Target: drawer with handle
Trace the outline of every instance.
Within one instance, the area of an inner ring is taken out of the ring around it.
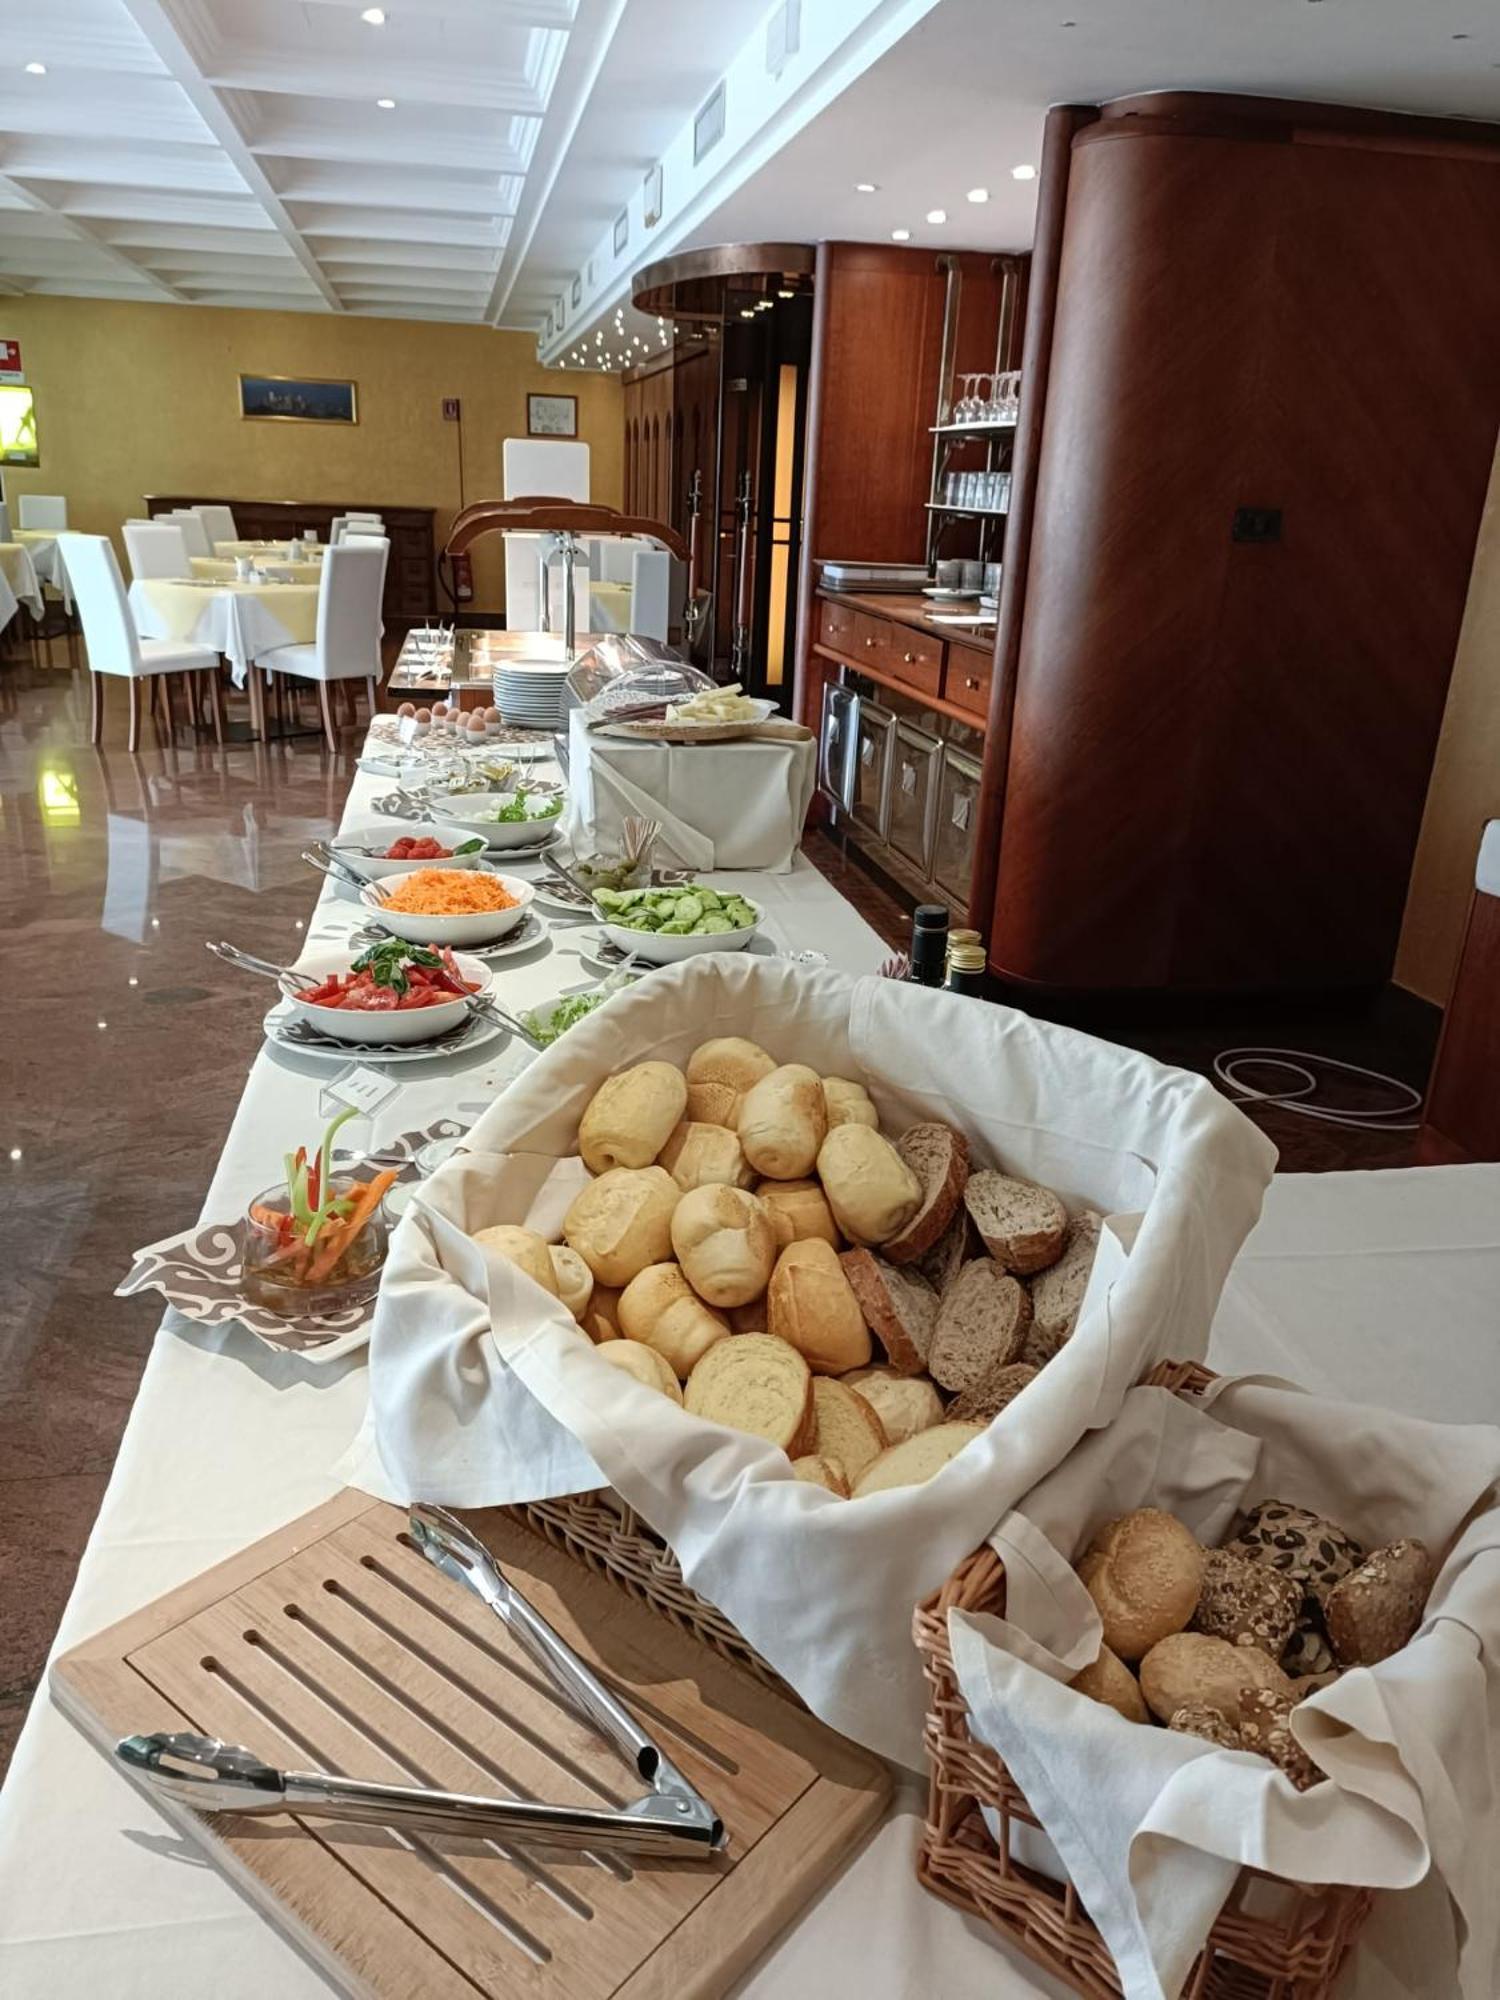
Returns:
[[[885,669],[895,679],[919,692],[934,696],[940,693],[943,670],[944,645],[942,641],[899,625],[892,625],[888,631],[889,644],[884,657]]]
[[[988,715],[993,665],[991,657],[966,647],[953,646],[950,651],[943,693],[946,700],[984,722]]]
[[[821,600],[819,610],[818,641],[830,650],[847,654],[851,652],[855,643],[853,635],[858,614],[846,605]]]

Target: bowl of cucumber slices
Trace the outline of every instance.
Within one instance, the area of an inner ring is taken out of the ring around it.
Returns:
[[[652,964],[674,963],[706,951],[742,950],[751,942],[762,917],[757,906],[744,897],[697,882],[629,890],[597,889],[594,899],[608,937],[621,950]]]

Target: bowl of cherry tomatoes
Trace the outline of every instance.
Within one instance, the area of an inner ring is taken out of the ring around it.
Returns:
[[[408,826],[374,825],[356,828],[330,842],[331,852],[351,870],[370,882],[425,867],[472,868],[485,861],[485,841],[473,833],[429,823],[414,823]]]

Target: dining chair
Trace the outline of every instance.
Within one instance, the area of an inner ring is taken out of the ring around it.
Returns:
[[[202,524],[210,546],[208,553],[213,553],[216,543],[241,540],[232,511],[227,505],[215,503],[204,503],[196,506],[192,509]]]
[[[19,496],[19,527],[24,530],[51,532],[65,532],[68,525],[66,497],[26,493]]]
[[[155,519],[176,524],[181,528],[189,556],[209,556],[213,553],[208,535],[195,509],[189,508],[170,509]]]
[[[122,536],[134,581],[145,578],[188,579],[192,573],[185,536],[179,523],[162,520],[149,522],[126,521],[122,528]]]
[[[0,542],[10,543],[14,538],[8,504],[0,499]]]
[[[207,672],[216,742],[223,744],[223,714],[218,681],[219,656],[212,649],[184,642],[141,639],[133,622],[124,583],[112,545],[107,537],[64,532],[58,541],[82,624],[91,682],[91,743],[100,743],[103,724],[103,675],[126,677],[129,685],[129,753],[135,754],[139,743],[142,683],[156,678],[164,702],[168,729],[173,725],[170,675]]]
[[[381,599],[388,547],[331,544],[324,559],[318,601],[317,630],[315,642],[277,647],[257,656],[254,668],[316,682],[326,741],[331,749],[338,747],[330,699],[331,685],[365,679],[373,717],[381,672]]]

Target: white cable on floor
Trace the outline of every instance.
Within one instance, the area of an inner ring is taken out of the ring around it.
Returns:
[[[1350,1129],[1395,1132],[1418,1130],[1421,1120],[1408,1114],[1421,1111],[1422,1093],[1393,1077],[1349,1062],[1297,1050],[1245,1047],[1221,1051],[1213,1061],[1213,1075],[1240,1105],[1268,1104],[1308,1118]],[[1307,1103],[1320,1089],[1319,1079],[1310,1065],[1363,1079],[1400,1094],[1403,1101],[1386,1110],[1356,1111]],[[1287,1071],[1300,1080],[1298,1087],[1280,1091],[1257,1089],[1241,1080],[1235,1072],[1245,1065]]]

